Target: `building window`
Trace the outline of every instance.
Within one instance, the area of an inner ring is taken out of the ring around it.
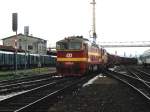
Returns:
[[[22,49],[22,46],[19,46],[19,49]]]
[[[28,50],[33,50],[33,46],[32,45],[28,45]]]

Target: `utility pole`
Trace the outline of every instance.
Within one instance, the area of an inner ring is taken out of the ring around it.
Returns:
[[[27,67],[27,49],[28,51],[27,46],[27,37],[29,33],[29,26],[24,26],[24,30],[25,40],[25,70]]]
[[[93,33],[93,37],[91,38],[93,38],[93,42],[96,43],[97,34],[96,33],[96,25],[95,18],[96,20],[95,15],[95,7],[96,3],[95,0],[94,0],[89,4],[92,4],[93,8],[92,14],[93,16],[93,25],[92,23],[93,28],[92,29]]]

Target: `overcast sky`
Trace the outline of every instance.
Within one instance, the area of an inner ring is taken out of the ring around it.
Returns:
[[[16,34],[12,30],[12,13],[17,12],[18,14],[18,33],[24,33],[24,26],[29,26],[30,33],[34,36],[42,38],[48,40],[48,46],[54,46],[56,41],[68,36],[77,35],[82,35],[87,38],[89,38],[89,32],[92,28],[92,7],[90,3],[93,0],[0,0],[0,12],[1,16],[0,21],[0,39]],[[96,0],[96,30],[98,37],[97,41],[143,41],[150,40],[150,0]],[[138,53],[139,48],[132,48],[131,52]]]

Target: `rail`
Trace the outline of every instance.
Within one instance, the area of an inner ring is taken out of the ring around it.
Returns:
[[[36,111],[37,107],[39,112],[40,108],[42,112],[45,107],[46,103],[48,103],[48,102],[52,104],[54,103],[53,101],[59,97],[56,96],[60,96],[64,94],[61,93],[65,93],[69,91],[72,92],[72,90],[73,90],[80,87],[91,78],[95,76],[93,75],[90,76],[78,78],[74,77],[66,78],[64,78],[54,83],[47,84],[43,86],[33,89],[24,93],[8,99],[4,100],[0,102],[0,111],[4,112],[5,111],[23,112],[26,111]]]
[[[127,74],[123,74],[113,71],[108,70],[103,72],[106,74],[107,74],[107,75],[112,77],[126,84],[131,87],[143,96],[148,100],[149,103],[150,101],[150,89],[147,82],[148,81],[142,80],[138,77],[129,75]]]

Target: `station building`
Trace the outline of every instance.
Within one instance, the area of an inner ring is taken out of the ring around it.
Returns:
[[[26,36],[26,35],[19,33],[21,34],[16,35],[18,36],[15,35],[1,39],[3,40],[3,45],[6,46],[11,46],[16,49],[21,49],[30,53],[35,54],[42,54],[42,55],[47,53],[47,40],[42,39],[37,37],[27,35],[29,36]]]

